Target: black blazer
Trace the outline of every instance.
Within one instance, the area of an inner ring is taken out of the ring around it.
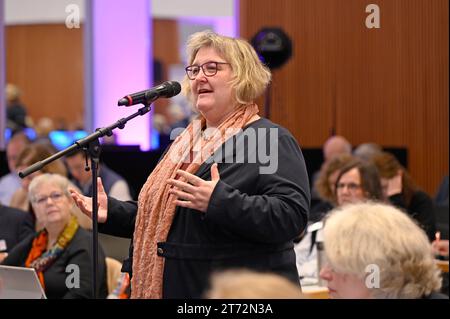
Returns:
[[[93,258],[92,245],[92,233],[80,227],[79,227],[72,240],[60,257],[44,272],[45,293],[49,299],[76,299],[93,298],[92,289],[92,262]],[[35,233],[22,241],[9,253],[8,257],[4,260],[3,264],[13,266],[24,266],[27,257],[31,248]],[[106,271],[106,267],[105,256],[101,247],[99,245],[98,254],[98,268],[97,272],[98,284],[98,298],[106,298],[107,294]],[[76,284],[77,280],[75,280],[76,270],[68,265],[74,265],[79,267],[79,287],[68,288],[66,285],[66,280],[71,284]]]
[[[285,129],[263,118],[250,124],[244,132],[251,127],[258,141],[257,145],[244,145],[244,161],[229,161],[230,157],[239,154],[236,145],[218,150],[213,157],[218,166],[221,178],[213,193],[206,214],[194,210],[181,207],[176,208],[175,216],[166,242],[160,242],[157,247],[148,247],[148,254],[155,253],[165,258],[163,290],[163,298],[195,298],[202,297],[212,273],[222,269],[243,267],[261,271],[275,272],[299,284],[292,240],[303,232],[307,224],[310,201],[309,181],[303,156],[295,138]],[[99,225],[99,230],[112,235],[129,237],[133,235],[137,206],[135,202],[122,202],[109,198],[108,203],[108,217],[106,223]],[[265,174],[261,172],[261,167],[268,167],[267,163],[261,163],[260,158],[252,162],[247,156],[259,154],[259,147],[264,148],[263,153],[268,154],[270,147],[269,142],[275,145],[276,154],[272,154],[277,166],[275,170]],[[195,175],[210,181],[210,168],[213,162],[204,162]],[[122,270],[131,272],[132,260],[132,247],[130,257],[124,264]],[[242,135],[233,137],[238,140]]]
[[[17,244],[25,238],[35,232],[33,218],[31,214],[17,209],[1,205],[0,206],[0,241],[4,240],[6,243],[6,252],[8,252]]]

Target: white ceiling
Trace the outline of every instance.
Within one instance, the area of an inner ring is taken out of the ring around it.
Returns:
[[[81,22],[84,18],[84,5],[86,0],[5,0],[5,24],[9,25],[14,24],[60,23],[64,22],[67,16],[66,7],[71,4],[79,5]],[[152,2],[150,10],[153,17],[160,18],[198,17],[230,17],[234,15],[234,10],[235,0],[148,0]]]

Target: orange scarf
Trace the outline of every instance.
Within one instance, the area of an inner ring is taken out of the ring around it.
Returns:
[[[174,179],[177,171],[184,163],[188,163],[185,170],[193,175],[203,163],[228,139],[239,132],[259,110],[257,104],[250,104],[241,106],[224,121],[206,142],[202,137],[201,128],[205,126],[205,119],[201,118],[201,125],[193,121],[173,143],[168,151],[152,172],[141,190],[138,201],[138,211],[135,225],[134,238],[132,291],[131,298],[162,298],[162,290],[164,263],[163,257],[157,256],[157,243],[166,241],[176,211],[175,195],[169,193],[170,186],[165,182],[169,179]]]
[[[31,267],[31,263],[35,260],[39,258],[47,249],[48,235],[46,231],[41,231],[34,239],[32,243],[32,247],[29,253],[25,263],[25,266],[29,268]],[[43,272],[39,271],[37,273],[40,282],[44,290],[45,290],[45,286]]]
[[[48,233],[46,229],[44,229],[37,233],[32,243],[29,253],[25,262],[25,266],[29,268],[35,268],[37,274],[40,282],[45,291],[44,273],[56,260],[65,250],[66,248],[72,240],[79,227],[76,217],[72,216],[63,230],[58,237],[58,238],[54,245],[47,251],[48,237]]]

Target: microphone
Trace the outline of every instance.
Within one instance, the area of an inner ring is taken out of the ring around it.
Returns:
[[[150,89],[138,92],[125,96],[118,101],[118,106],[129,106],[139,104],[147,104],[154,101],[160,97],[169,98],[175,96],[181,92],[181,86],[179,82],[173,81],[166,81],[160,85]]]

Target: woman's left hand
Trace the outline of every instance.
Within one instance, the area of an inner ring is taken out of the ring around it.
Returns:
[[[209,203],[212,194],[216,185],[220,179],[217,163],[214,163],[211,167],[211,181],[204,180],[197,176],[182,170],[178,170],[177,173],[187,181],[182,181],[173,179],[169,179],[167,183],[173,186],[169,192],[177,196],[176,203],[179,206],[194,209],[206,213]]]

